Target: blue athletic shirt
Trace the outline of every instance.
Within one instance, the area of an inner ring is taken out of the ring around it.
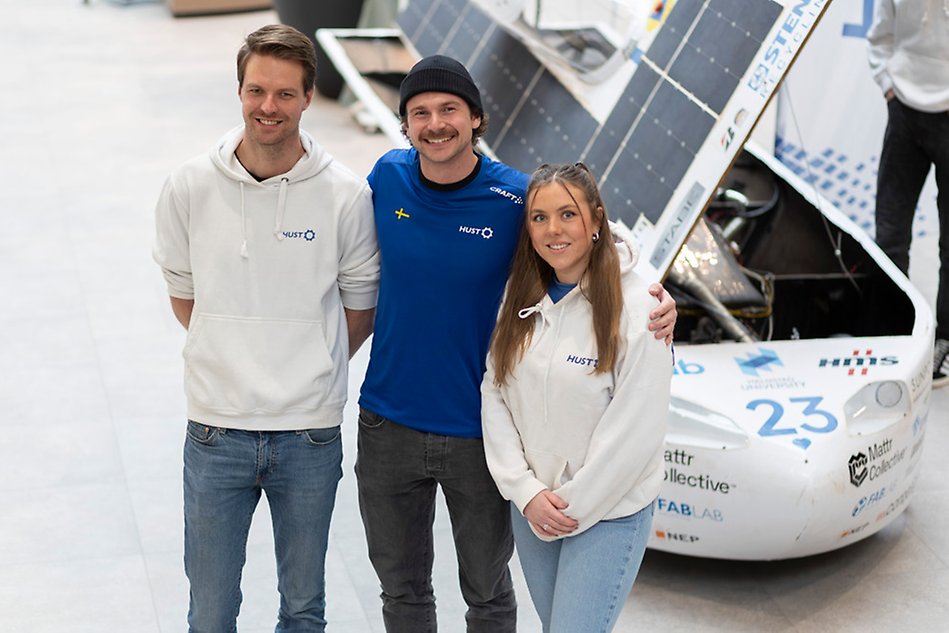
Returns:
[[[416,430],[458,437],[481,437],[481,403],[480,390],[490,338],[523,219],[523,200],[529,176],[482,155],[480,167],[473,180],[457,189],[436,189],[421,182],[418,155],[414,149],[389,151],[377,162],[368,178],[373,193],[376,228],[381,255],[381,277],[370,360],[358,404],[393,421]]]

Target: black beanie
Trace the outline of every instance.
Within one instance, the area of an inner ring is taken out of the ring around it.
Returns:
[[[403,117],[406,113],[406,104],[415,95],[426,92],[440,92],[454,94],[464,99],[471,108],[474,115],[484,114],[479,91],[466,68],[458,61],[442,55],[434,55],[424,58],[416,63],[402,81],[400,88],[399,114]]]

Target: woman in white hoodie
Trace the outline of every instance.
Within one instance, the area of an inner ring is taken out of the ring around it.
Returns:
[[[662,453],[672,369],[671,351],[647,330],[648,316],[656,301],[646,293],[647,282],[633,271],[636,258],[631,243],[609,221],[593,175],[581,162],[574,165],[543,165],[532,176],[526,196],[526,217],[491,347],[482,388],[482,422],[487,463],[502,495],[512,501],[515,542],[533,602],[547,633],[611,631],[638,572],[651,526],[653,507],[662,479]]]

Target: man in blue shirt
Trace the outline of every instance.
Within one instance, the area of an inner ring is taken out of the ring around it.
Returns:
[[[441,486],[450,514],[469,633],[515,633],[516,605],[508,564],[513,546],[508,502],[500,496],[486,466],[481,433],[480,388],[488,346],[515,247],[523,222],[523,205],[528,176],[473,150],[488,126],[479,91],[462,63],[437,54],[419,61],[407,75],[400,89],[400,116],[412,149],[390,151],[379,160],[369,176],[381,256],[381,278],[371,357],[360,399],[357,474],[360,508],[367,536],[370,559],[381,581],[385,626],[389,633],[435,633],[436,621],[431,576],[434,554],[432,528],[437,486]],[[659,338],[670,338],[675,320],[674,301],[666,295],[653,314],[651,327]],[[655,285],[650,292],[663,297],[662,286]]]

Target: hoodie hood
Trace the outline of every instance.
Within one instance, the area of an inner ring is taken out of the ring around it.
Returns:
[[[236,150],[244,135],[244,124],[236,127],[223,136],[210,152],[210,158],[214,166],[228,178],[239,183],[241,198],[242,240],[240,249],[241,255],[245,259],[249,257],[246,233],[246,214],[244,197],[245,187],[271,188],[276,189],[277,195],[274,206],[274,235],[279,240],[283,240],[283,220],[286,208],[287,189],[290,184],[306,180],[317,176],[333,162],[333,158],[318,145],[306,131],[299,129],[300,139],[305,155],[287,172],[258,182],[239,161],[236,155]]]
[[[631,231],[623,224],[609,221],[610,231],[613,236],[619,260],[621,276],[626,276],[632,273],[638,261],[639,252],[632,235]]]

